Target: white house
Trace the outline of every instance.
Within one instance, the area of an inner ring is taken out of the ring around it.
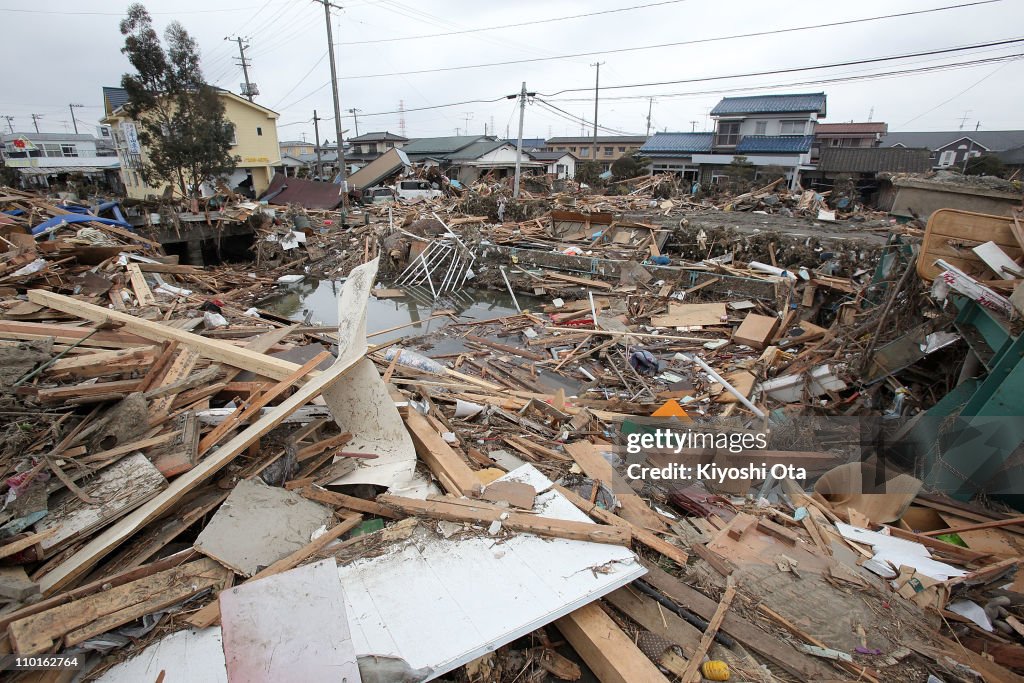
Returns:
[[[553,152],[530,152],[529,156],[532,160],[546,164],[545,173],[553,175],[558,179],[571,179],[575,177],[576,169],[576,158],[572,153],[555,151]]]

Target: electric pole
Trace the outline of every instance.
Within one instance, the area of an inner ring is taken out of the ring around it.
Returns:
[[[317,112],[314,108],[313,119],[315,131],[315,142],[316,164],[316,179],[320,181],[322,175],[321,153],[318,122],[322,119],[317,114]]]
[[[463,117],[465,121],[465,131],[468,136],[470,129],[470,122],[473,117],[473,112],[464,112]]]
[[[650,137],[651,122],[651,118],[653,102],[653,97],[649,99],[649,107],[646,122],[646,136]]]
[[[34,114],[34,112],[31,116],[36,133],[39,133],[38,120],[44,117],[40,114]]]
[[[15,133],[13,125],[14,116],[6,115],[2,117],[6,120],[11,134]]]
[[[960,123],[959,128],[959,130],[963,130],[965,124],[969,114],[971,113],[971,110],[966,110],[968,111],[965,111]]]
[[[599,78],[600,67],[604,62],[598,62],[590,65],[596,67],[595,87],[594,96],[594,113],[593,130],[592,153],[592,158],[596,163],[597,159],[597,143],[598,121]]]
[[[698,121],[694,120],[692,120],[690,121],[691,125],[691,132],[695,132],[695,128]]]
[[[527,98],[536,96],[535,92],[527,92],[526,87],[526,83],[522,81],[522,85],[520,93],[507,96],[508,99],[520,98],[520,111],[515,171],[514,182],[513,198],[518,200],[520,192],[521,164],[523,141],[523,133],[525,109]]]
[[[341,194],[344,209],[348,210],[349,204],[346,167],[344,155],[343,134],[339,91],[330,11],[331,7],[342,9],[341,7],[334,5],[328,0],[314,0],[323,4],[325,12],[326,32],[331,78],[336,135],[336,140],[338,163],[338,182],[341,186]]]
[[[359,137],[358,122],[357,113],[363,111],[358,108],[353,108],[345,111],[353,115],[354,121],[354,126],[356,137]]]
[[[81,104],[69,104],[69,109],[71,113],[72,120],[75,134],[77,135],[79,133],[77,125],[77,121],[75,117],[74,108],[81,108],[84,106]]]
[[[255,96],[259,94],[257,85],[249,82],[248,68],[250,64],[245,55],[245,52],[250,46],[242,41],[247,40],[241,37],[225,37],[225,40],[230,40],[238,43],[239,55],[239,63],[243,70],[244,79],[245,83],[241,94],[251,102],[253,101]]]

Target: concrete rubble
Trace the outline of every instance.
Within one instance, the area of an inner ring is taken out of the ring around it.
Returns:
[[[1024,497],[1019,406],[1023,398],[1024,216],[937,209],[924,222],[865,206],[852,196],[786,188],[778,181],[735,195],[696,193],[664,175],[631,179],[600,195],[571,181],[532,178],[515,202],[508,183],[487,177],[470,188],[421,173],[444,189],[440,198],[326,209],[252,201],[224,192],[201,206],[167,202],[152,206],[70,203],[0,187],[0,462],[4,500],[0,529],[0,640],[7,655],[75,658],[78,680],[243,681],[324,678],[343,671],[347,681],[929,681],[1024,681]],[[304,280],[337,281],[337,326],[273,312],[267,303]],[[423,319],[384,330],[367,312],[370,302],[402,297],[427,303],[439,325],[420,335]],[[484,287],[509,294],[517,312],[489,317],[458,315],[452,301]],[[197,224],[203,241],[183,249],[177,236]],[[195,266],[197,253],[222,263]]]

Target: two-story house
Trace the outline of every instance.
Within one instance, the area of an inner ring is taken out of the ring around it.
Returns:
[[[6,166],[17,169],[26,185],[48,187],[51,182],[59,182],[72,175],[83,175],[116,188],[116,176],[119,165],[117,158],[108,154],[101,140],[89,134],[16,132],[0,136],[0,153]]]
[[[392,148],[401,149],[410,139],[385,131],[368,133],[350,138],[346,141],[348,145],[345,152],[346,162],[355,168],[360,168],[379,157]]]
[[[513,175],[516,164],[517,150],[515,146],[505,141],[489,136],[473,135],[415,139],[404,146],[403,151],[413,164],[440,167],[447,176],[464,184],[475,183],[481,176],[488,175],[499,179]],[[534,160],[524,151],[519,159],[522,173],[544,172],[547,166],[545,162]]]
[[[884,147],[925,148],[931,150],[931,162],[934,169],[951,168],[962,168],[967,158],[988,154],[999,155],[1010,150],[1024,145],[1024,130],[986,131],[964,131],[958,130],[943,132],[895,132],[886,134],[880,143]]]
[[[812,147],[812,160],[818,160],[821,150],[825,148],[868,148],[880,146],[882,138],[887,132],[887,124],[882,122],[848,122],[844,123],[820,123],[816,126],[815,137]]]
[[[799,94],[764,95],[723,98],[710,112],[715,125],[711,154],[693,154],[692,161],[701,167],[701,181],[714,183],[718,177],[729,175],[726,167],[739,157],[758,167],[769,166],[783,168],[791,187],[797,187],[801,170],[810,167],[812,145],[818,120],[826,116],[826,93],[803,93]]]
[[[601,170],[606,171],[610,169],[612,163],[622,156],[638,149],[647,142],[648,136],[596,136],[596,157],[593,151],[595,147],[595,139],[591,136],[569,137],[554,137],[547,140],[543,148],[538,151],[549,152],[569,152],[580,162],[592,161],[596,159],[601,165]]]
[[[281,155],[276,124],[278,113],[228,91],[217,89],[224,106],[224,117],[232,128],[234,139],[230,151],[237,159],[236,170],[223,181],[231,189],[258,196],[268,188],[274,173],[274,166],[280,165]],[[122,180],[129,197],[139,199],[162,193],[166,185],[155,186],[147,184],[142,178],[139,170],[147,157],[147,152],[138,137],[138,125],[125,112],[124,106],[127,102],[127,93],[121,88],[104,87],[103,91],[106,116],[102,122],[113,127],[115,146],[120,163]],[[204,183],[203,194],[213,194],[217,189]]]

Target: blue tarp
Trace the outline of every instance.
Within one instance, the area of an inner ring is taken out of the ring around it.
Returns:
[[[80,223],[97,222],[107,225],[111,225],[134,231],[134,227],[128,223],[111,219],[101,218],[96,216],[73,213],[52,218],[32,228],[32,234],[37,235],[41,234],[63,223],[72,224]]]

